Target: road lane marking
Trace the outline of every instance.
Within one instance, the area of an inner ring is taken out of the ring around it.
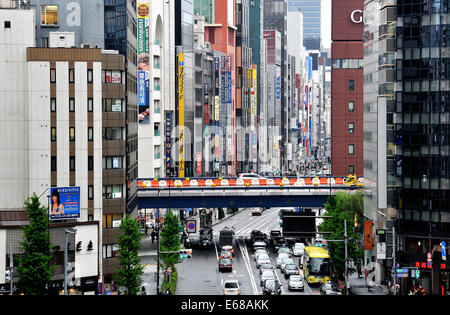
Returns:
[[[250,277],[250,281],[253,289],[254,295],[259,295],[259,294],[252,270],[250,263],[250,260],[248,255],[247,250],[245,243],[246,242],[243,242],[244,250],[242,247],[239,241],[238,244],[238,245],[243,257],[244,263],[248,272]]]

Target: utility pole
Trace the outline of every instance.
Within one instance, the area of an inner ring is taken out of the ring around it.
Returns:
[[[76,234],[76,229],[74,229],[74,231],[65,230],[65,240],[64,259],[64,295],[68,295],[67,292],[67,273],[68,255],[68,234],[70,233],[72,234]]]
[[[346,219],[344,219],[344,235],[345,253],[345,282],[346,284],[345,293],[347,296],[348,278],[348,258],[347,243],[348,245],[347,226]]]
[[[393,225],[392,229],[393,243],[393,267],[392,265],[393,271],[393,289],[394,295],[397,295],[397,291],[396,284],[397,280],[396,269],[396,241],[395,228]]]

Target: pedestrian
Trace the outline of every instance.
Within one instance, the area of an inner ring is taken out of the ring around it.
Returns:
[[[151,234],[152,244],[154,244],[154,241],[156,237],[156,233],[155,230],[152,230]]]
[[[141,291],[141,295],[146,295],[146,291],[145,286],[142,286]]]

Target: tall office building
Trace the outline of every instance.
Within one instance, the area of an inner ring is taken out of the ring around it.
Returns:
[[[301,11],[303,14],[303,37],[304,45],[307,50],[320,50],[321,48],[321,0],[288,0],[288,11]]]
[[[287,37],[287,0],[264,0],[264,30],[277,30],[281,36],[281,46],[280,48],[281,60],[280,92],[281,110],[281,131],[279,143],[280,156],[281,162],[279,171],[283,172],[287,171],[286,155],[287,151],[288,135],[287,99],[288,75],[287,76],[288,68]]]

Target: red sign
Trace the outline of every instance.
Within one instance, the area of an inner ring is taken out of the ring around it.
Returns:
[[[209,104],[207,103],[203,106],[205,106],[205,125],[208,125],[209,123]]]
[[[197,173],[201,173],[201,153],[199,152],[197,152]]]
[[[372,221],[365,221],[364,224],[364,230],[365,246],[365,250],[371,250],[373,247],[372,228],[372,224],[373,225]]]

